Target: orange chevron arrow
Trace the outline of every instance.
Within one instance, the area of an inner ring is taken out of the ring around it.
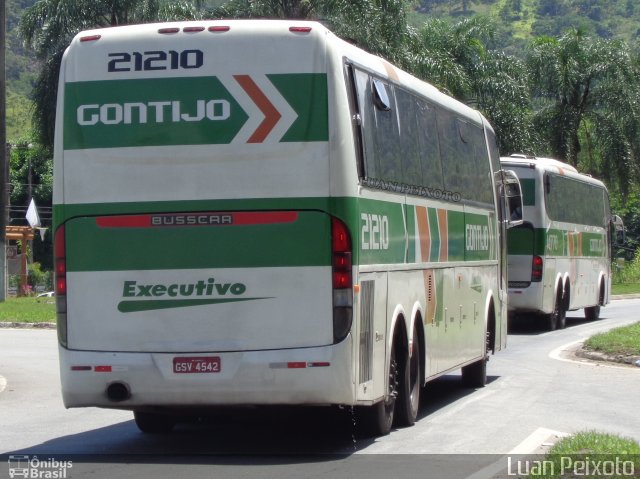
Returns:
[[[264,114],[265,118],[247,141],[249,143],[259,143],[263,142],[279,121],[282,116],[279,112],[249,75],[234,75],[235,79],[261,111]]]

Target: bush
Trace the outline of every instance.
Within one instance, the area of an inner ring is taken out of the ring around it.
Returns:
[[[612,282],[615,284],[640,283],[640,249],[635,254],[634,259],[621,267],[614,263],[612,270]]]

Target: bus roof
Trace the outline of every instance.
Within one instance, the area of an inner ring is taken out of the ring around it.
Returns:
[[[264,37],[281,38],[286,35],[292,35],[302,42],[306,39],[319,42],[326,41],[328,49],[392,82],[415,92],[479,125],[488,124],[480,112],[463,103],[448,96],[432,85],[398,68],[382,58],[372,54],[338,37],[319,22],[291,20],[261,20],[211,20],[172,22],[130,25],[89,30],[78,33],[71,43],[68,50],[75,50],[82,44],[90,43],[127,44],[149,44],[149,48],[162,37],[173,37],[176,42],[188,43],[190,38],[195,42],[200,42],[202,36],[209,35],[210,41],[214,41],[215,35],[224,36],[239,36],[256,39],[255,45],[259,45]],[[81,56],[67,74],[67,81],[76,81],[80,79],[100,79],[98,78],[85,78],[103,74],[100,69],[87,69],[78,65],[83,60]],[[279,63],[284,64],[289,72],[295,66],[295,60],[283,54]],[[242,56],[229,51],[229,61],[234,64],[243,61]],[[282,65],[271,65],[273,69],[280,70]],[[243,43],[242,47],[248,47],[251,43]],[[116,79],[119,75],[111,75],[111,79]],[[151,74],[156,77],[159,73],[155,71]]]
[[[508,157],[501,157],[501,163],[506,166],[531,168],[554,172],[554,173],[569,177],[606,188],[606,186],[600,180],[596,179],[589,175],[580,172],[573,166],[567,163],[551,158],[515,154]]]

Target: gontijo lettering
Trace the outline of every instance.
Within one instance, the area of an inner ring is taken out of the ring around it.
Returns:
[[[139,124],[173,122],[197,122],[205,120],[222,121],[229,119],[231,107],[229,101],[222,99],[199,99],[187,106],[182,101],[154,101],[145,103],[139,102],[96,104],[80,105],[77,109],[77,123],[82,126],[91,126],[100,123],[106,125],[129,124],[135,123]],[[195,114],[185,113],[187,109],[193,110],[195,105]]]
[[[483,225],[466,224],[466,251],[489,251],[489,230],[487,226]]]

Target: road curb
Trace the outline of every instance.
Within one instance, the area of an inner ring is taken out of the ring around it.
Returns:
[[[56,329],[56,323],[48,322],[38,322],[34,323],[18,322],[0,322],[0,329]]]

